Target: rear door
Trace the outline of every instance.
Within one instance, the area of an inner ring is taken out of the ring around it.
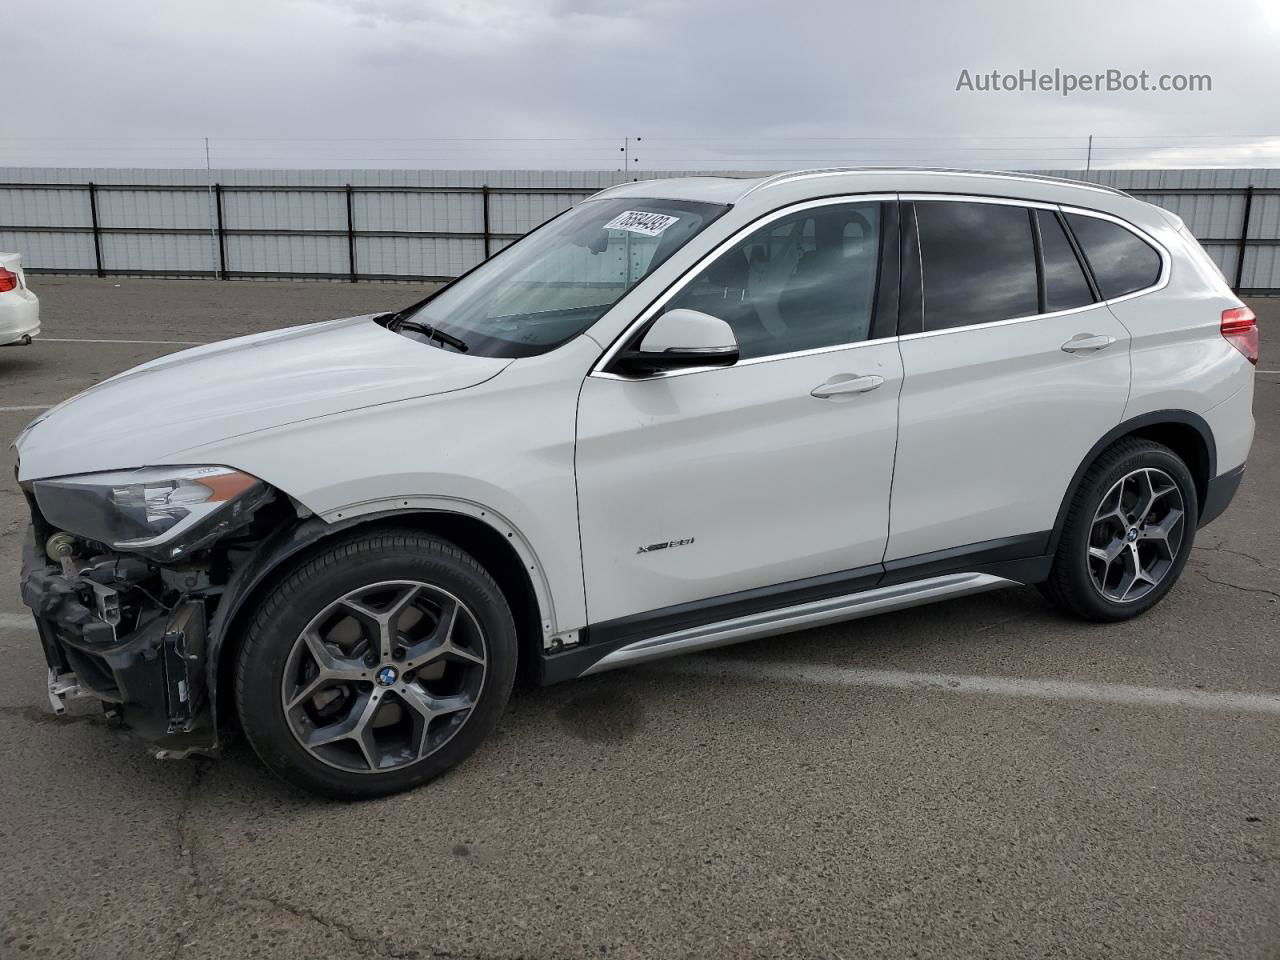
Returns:
[[[905,262],[901,348],[904,376],[886,563],[891,571],[928,560],[940,550],[972,555],[972,562],[1042,554],[1067,485],[1094,443],[1122,419],[1130,378],[1128,333],[1096,295],[1059,211],[1053,206],[980,198],[918,196],[903,204],[903,223],[918,231],[919,275],[909,278]]]

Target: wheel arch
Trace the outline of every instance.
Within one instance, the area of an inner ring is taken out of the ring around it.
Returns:
[[[1202,416],[1187,410],[1165,409],[1146,413],[1120,423],[1097,441],[1081,462],[1066,489],[1056,516],[1048,549],[1049,555],[1055,554],[1066,520],[1070,504],[1085,473],[1103,452],[1122,439],[1137,437],[1153,440],[1170,448],[1186,463],[1195,484],[1199,511],[1203,513],[1209,482],[1216,474],[1216,447],[1211,428]]]
[[[500,515],[488,508],[462,501],[422,502],[428,498],[398,498],[393,505],[382,503],[342,509],[331,514],[285,524],[268,536],[234,574],[210,623],[206,671],[215,722],[222,727],[235,716],[230,697],[233,686],[231,680],[246,621],[260,599],[289,570],[342,535],[391,527],[410,528],[446,539],[468,552],[493,576],[511,607],[516,624],[519,654],[518,669],[524,672],[534,668],[545,637],[553,636],[556,626],[550,592],[540,563],[522,535]]]

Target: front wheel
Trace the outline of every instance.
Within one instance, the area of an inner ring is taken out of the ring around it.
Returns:
[[[237,664],[235,699],[246,736],[266,765],[284,779],[307,790],[339,798],[373,797],[412,788],[445,772],[466,757],[495,726],[511,692],[518,648],[512,615],[496,583],[474,559],[449,542],[412,531],[386,531],[357,536],[329,546],[292,571],[267,594],[251,622]]]
[[[1120,441],[1102,454],[1086,473],[1071,503],[1048,581],[1039,586],[1043,594],[1060,608],[1082,618],[1097,621],[1117,621],[1133,618],[1157,604],[1176,582],[1191,552],[1199,512],[1196,488],[1186,464],[1169,448],[1150,440],[1134,438]]]

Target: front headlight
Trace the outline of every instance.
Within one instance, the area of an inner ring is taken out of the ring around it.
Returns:
[[[50,525],[78,536],[159,560],[171,560],[206,545],[244,521],[270,496],[270,488],[256,477],[224,466],[177,466],[106,472],[36,481],[33,485],[38,506]]]

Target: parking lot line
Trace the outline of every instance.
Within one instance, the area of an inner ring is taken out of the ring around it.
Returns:
[[[0,406],[0,412],[36,411],[42,411],[50,408],[49,405],[19,405],[17,406]]]
[[[747,681],[790,682],[824,686],[867,687],[947,693],[988,695],[1136,706],[1180,707],[1219,712],[1255,713],[1280,716],[1280,695],[1149,687],[1121,684],[999,677],[823,666],[714,659],[674,661],[662,671],[708,678],[726,676]]]
[[[104,339],[56,338],[38,336],[34,342],[39,343],[43,342],[62,343],[79,343],[102,344],[111,343],[132,344],[183,345],[207,345],[205,341],[165,340]]]
[[[6,613],[0,613],[0,629],[9,630],[24,630],[35,631],[35,626],[31,613],[20,614]]]

